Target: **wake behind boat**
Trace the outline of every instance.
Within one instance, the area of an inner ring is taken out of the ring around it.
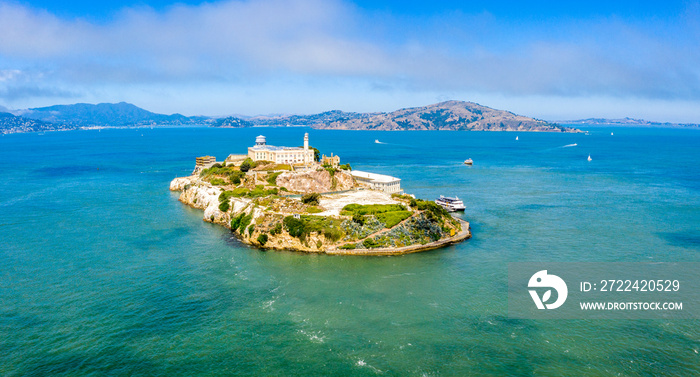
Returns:
[[[436,198],[435,203],[441,206],[449,212],[464,211],[466,208],[462,200],[457,197],[445,197],[441,195],[437,200]]]

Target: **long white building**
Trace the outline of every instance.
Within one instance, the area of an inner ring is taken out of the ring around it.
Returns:
[[[383,191],[389,194],[398,193],[402,192],[400,185],[400,179],[395,177],[367,172],[362,171],[352,170],[351,175],[360,183],[368,186],[373,189]]]
[[[292,165],[303,164],[311,164],[314,160],[314,151],[309,148],[309,135],[305,132],[303,148],[299,147],[288,147],[267,145],[265,136],[261,135],[256,137],[255,146],[248,147],[248,156],[254,161],[269,161],[281,164],[288,164]]]

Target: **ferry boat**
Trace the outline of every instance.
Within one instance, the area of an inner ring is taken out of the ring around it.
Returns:
[[[441,195],[437,200],[436,198],[435,203],[443,207],[449,212],[464,211],[466,208],[462,200],[457,197],[451,198],[453,197],[445,197]]]
[[[466,165],[473,165],[473,160],[470,158],[469,158],[465,160],[464,163]]]

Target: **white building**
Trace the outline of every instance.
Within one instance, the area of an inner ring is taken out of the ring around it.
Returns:
[[[359,183],[367,185],[373,189],[383,191],[388,194],[401,193],[402,191],[400,187],[400,179],[386,175],[371,173],[362,171],[352,170],[351,174]]]
[[[256,145],[248,148],[248,156],[254,161],[269,161],[281,164],[288,164],[292,165],[301,164],[311,164],[314,160],[314,151],[309,148],[309,140],[308,133],[304,134],[304,147],[282,147],[267,145],[265,136],[261,135],[256,138]]]

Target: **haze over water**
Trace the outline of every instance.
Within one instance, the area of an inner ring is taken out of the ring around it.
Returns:
[[[0,140],[0,350],[0,374],[9,376],[40,375],[441,375],[700,375],[700,323],[696,320],[572,320],[542,321],[509,319],[507,315],[507,263],[519,261],[700,262],[700,131],[671,129],[590,128],[590,135],[537,133],[324,131],[300,128],[213,129],[209,128],[124,129],[4,135]],[[337,154],[354,168],[401,177],[404,191],[429,200],[441,195],[459,195],[468,207],[463,217],[472,224],[473,239],[444,249],[397,257],[350,257],[262,251],[241,244],[225,229],[202,221],[202,212],[185,206],[167,189],[171,179],[191,173],[196,156],[210,154],[222,159],[230,153],[243,153],[260,133],[273,145],[301,146],[304,131],[310,134],[310,144],[326,154]],[[461,164],[466,157],[474,160],[473,168]]]

